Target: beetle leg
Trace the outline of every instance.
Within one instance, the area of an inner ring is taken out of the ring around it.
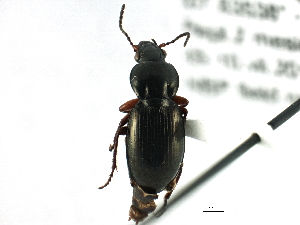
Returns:
[[[167,201],[170,197],[176,186],[178,182],[182,171],[183,164],[182,162],[175,178],[167,185],[165,189],[167,192],[164,197],[164,205],[162,207],[155,215],[157,217],[161,216],[165,211],[167,206]]]
[[[102,189],[107,186],[110,182],[113,176],[114,170],[117,169],[117,165],[116,160],[117,153],[118,141],[119,135],[125,135],[127,132],[127,127],[123,125],[125,125],[128,122],[129,118],[129,113],[123,118],[122,118],[120,122],[114,137],[113,145],[110,145],[109,149],[110,151],[114,150],[112,164],[112,170],[107,181],[104,185],[99,187],[98,189]]]
[[[130,116],[129,112],[124,118],[122,118],[120,122],[114,137],[113,144],[114,145],[110,145],[109,150],[109,151],[116,150],[118,146],[118,141],[119,135],[125,135],[127,130],[127,127],[124,127],[125,124],[129,122],[128,121]]]
[[[164,207],[167,205],[167,201],[170,197],[176,186],[180,178],[182,171],[183,163],[181,163],[180,167],[176,176],[167,186],[165,190],[167,191],[167,192],[164,197],[164,204],[163,208]]]
[[[119,109],[120,112],[124,112],[128,114],[123,118],[121,120],[118,127],[114,137],[113,144],[109,146],[109,151],[113,151],[114,149],[112,164],[112,170],[107,181],[103,186],[99,187],[99,189],[102,189],[107,186],[110,182],[113,176],[114,170],[118,169],[117,168],[116,158],[117,154],[118,141],[119,135],[126,135],[127,131],[127,127],[123,125],[127,124],[130,116],[130,112],[132,108],[136,105],[139,100],[140,99],[133,99],[129,101],[128,101],[120,106]]]
[[[131,100],[130,100],[120,106],[119,109],[120,112],[129,113],[134,106],[138,103],[139,99],[133,99]]]
[[[172,101],[173,101],[179,106],[186,107],[189,103],[189,101],[185,98],[184,97],[175,95],[172,99]]]
[[[184,121],[186,121],[187,113],[188,115],[188,110],[182,106],[179,106],[180,109],[183,116]]]
[[[172,100],[178,105],[183,115],[183,119],[186,120],[186,117],[188,113],[188,111],[185,107],[189,104],[189,102],[186,98],[179,96],[175,95]]]

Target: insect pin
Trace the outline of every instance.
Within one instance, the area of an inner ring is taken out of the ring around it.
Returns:
[[[129,36],[124,30],[122,26],[125,4],[123,4],[120,12],[119,25],[120,29],[127,39],[135,52],[134,60],[138,63],[131,69],[130,80],[131,86],[137,97],[125,103],[119,107],[120,112],[126,113],[119,124],[113,140],[113,144],[108,149],[113,152],[112,169],[107,182],[98,189],[102,189],[109,184],[117,167],[116,162],[118,139],[120,135],[126,135],[126,155],[130,181],[133,191],[132,204],[129,211],[129,220],[133,220],[137,224],[145,219],[156,207],[154,200],[158,198],[158,194],[165,189],[164,205],[166,205],[180,177],[182,169],[185,149],[185,123],[188,110],[185,108],[188,104],[188,100],[183,97],[176,95],[179,85],[179,77],[177,72],[173,65],[165,62],[166,52],[162,48],[173,43],[182,37],[186,37],[184,44],[185,47],[190,37],[190,33],[186,32],[178,36],[172,41],[158,45],[154,39],[151,41],[141,41],[138,45],[134,45]]]

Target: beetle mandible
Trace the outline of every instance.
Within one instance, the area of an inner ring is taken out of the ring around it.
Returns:
[[[167,192],[164,197],[164,206],[170,197],[180,177],[182,169],[185,146],[185,123],[188,110],[185,108],[188,104],[188,100],[180,96],[176,95],[179,85],[179,77],[177,72],[173,65],[165,62],[166,53],[162,48],[176,41],[180,38],[186,36],[185,47],[190,37],[190,33],[186,32],[178,36],[172,41],[158,45],[154,39],[151,41],[141,41],[138,45],[134,45],[129,36],[124,30],[122,26],[122,22],[125,6],[123,3],[120,14],[119,23],[120,29],[127,39],[134,50],[137,64],[133,67],[130,76],[130,81],[132,88],[138,99],[133,99],[125,103],[119,107],[120,112],[127,113],[120,122],[114,137],[113,143],[108,149],[113,152],[113,157],[112,170],[106,183],[98,189],[106,187],[110,182],[117,167],[116,160],[119,135],[126,135],[126,152],[130,181],[133,191],[132,204],[129,211],[129,220],[134,220],[137,224],[145,219],[156,207],[154,200],[158,198],[157,193],[166,190]]]

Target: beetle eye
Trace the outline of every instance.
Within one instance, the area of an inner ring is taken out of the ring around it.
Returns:
[[[167,54],[165,50],[163,49],[161,49],[164,55],[167,56]]]
[[[135,60],[138,61],[140,57],[139,58],[139,53],[137,51],[134,57]]]

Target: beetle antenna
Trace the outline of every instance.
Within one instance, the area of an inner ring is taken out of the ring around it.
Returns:
[[[160,44],[159,47],[164,47],[175,42],[176,41],[180,38],[186,36],[187,36],[187,37],[184,43],[184,47],[185,47],[190,37],[190,33],[188,32],[184,32],[186,33],[183,33],[178,36],[173,40],[169,42]]]
[[[151,39],[153,43],[157,45],[156,41],[153,39]]]
[[[121,8],[121,10],[119,20],[119,27],[122,32],[127,38],[127,40],[128,40],[130,44],[136,52],[136,50],[137,50],[135,46],[132,42],[129,36],[125,31],[122,26],[122,22],[125,8],[125,4],[123,4]]]

